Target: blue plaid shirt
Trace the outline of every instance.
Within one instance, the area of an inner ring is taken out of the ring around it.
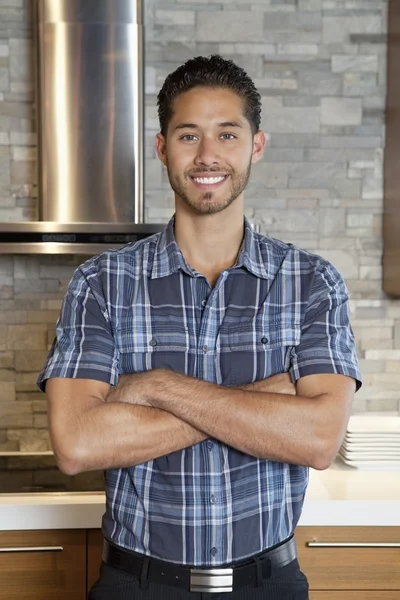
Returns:
[[[353,334],[349,321],[347,289],[338,271],[323,258],[278,240],[255,233],[246,219],[243,243],[236,265],[222,272],[213,289],[204,277],[187,264],[175,241],[173,217],[164,231],[121,249],[108,251],[87,261],[76,270],[65,297],[57,327],[57,335],[38,381],[43,391],[48,377],[93,378],[116,386],[120,374],[166,368],[223,386],[242,385],[288,371],[294,381],[309,374],[336,373],[352,376],[361,385]],[[289,537],[298,522],[308,481],[308,469],[303,466],[259,459],[237,450],[214,438],[130,468],[106,470],[106,510],[102,523],[104,536],[120,546],[175,563],[202,566],[215,566],[245,559]]]

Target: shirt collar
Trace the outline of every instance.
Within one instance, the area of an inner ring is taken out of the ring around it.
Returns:
[[[255,232],[247,218],[244,216],[244,237],[242,249],[238,258],[238,266],[245,266],[249,272],[262,279],[272,279],[275,274],[275,269],[272,269],[273,265],[269,265],[269,262],[266,262],[261,249],[261,244],[265,245],[268,239],[260,234]]]
[[[151,279],[165,277],[179,270],[181,270],[194,277],[196,273],[186,262],[181,251],[176,242],[174,232],[175,214],[170,220],[165,229],[161,232],[157,244],[151,274]],[[249,272],[258,277],[264,279],[271,279],[274,275],[270,266],[266,265],[261,251],[260,244],[265,243],[268,239],[254,231],[246,217],[244,217],[244,237],[238,257],[237,261],[233,268],[245,267]]]
[[[193,276],[193,271],[186,262],[175,240],[174,229],[175,216],[173,216],[168,223],[166,228],[160,233],[156,247],[151,274],[152,279],[169,276],[180,269]]]

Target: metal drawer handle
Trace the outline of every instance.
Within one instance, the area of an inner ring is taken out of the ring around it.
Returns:
[[[63,546],[44,546],[42,547],[10,547],[0,548],[0,553],[25,552],[54,552],[63,551]]]
[[[400,543],[392,542],[325,542],[311,541],[306,543],[306,546],[311,548],[322,547],[328,547],[326,548],[335,547],[361,548],[400,548]]]

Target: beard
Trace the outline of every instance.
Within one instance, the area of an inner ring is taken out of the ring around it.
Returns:
[[[226,196],[220,199],[215,198],[220,190],[203,192],[199,190],[197,196],[196,192],[189,193],[186,181],[190,176],[186,172],[182,178],[180,175],[173,174],[167,161],[166,165],[170,184],[175,194],[181,198],[185,204],[193,209],[199,214],[214,214],[222,211],[229,207],[239,196],[245,189],[249,180],[251,172],[251,160],[245,170],[239,173],[232,171],[229,175],[231,182],[230,188]],[[214,172],[203,169],[202,173],[209,173]],[[215,173],[220,170],[214,170]]]

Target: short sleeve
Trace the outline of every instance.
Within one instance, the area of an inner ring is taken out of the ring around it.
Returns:
[[[346,375],[355,378],[358,392],[362,384],[354,336],[350,323],[349,312],[348,291],[341,275],[329,262],[322,259],[315,272],[309,301],[302,326],[300,344],[292,348],[290,372],[293,382],[304,376],[315,374],[324,374],[333,373]]]
[[[95,273],[86,276],[80,267],[76,270],[70,283],[62,304],[61,312],[56,327],[56,336],[44,366],[36,383],[45,392],[46,380],[50,378],[72,378],[93,379],[116,385],[118,379],[117,352],[107,314],[106,303]]]

